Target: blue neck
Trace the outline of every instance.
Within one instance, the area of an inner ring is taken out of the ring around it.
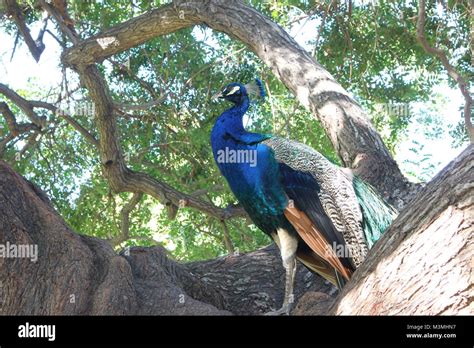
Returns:
[[[223,112],[216,122],[211,132],[211,141],[214,158],[220,171],[227,181],[233,193],[259,227],[266,231],[275,231],[287,204],[286,194],[278,184],[280,179],[278,168],[278,164],[275,160],[272,150],[267,146],[259,145],[264,140],[270,138],[270,135],[249,132],[244,129],[243,122],[243,116],[248,109],[250,104],[248,96],[244,96],[232,107]],[[248,155],[246,160],[241,161],[235,160],[238,156],[232,161],[231,153],[235,155],[237,150]],[[277,183],[270,186],[269,183]],[[228,152],[230,157],[225,156]]]
[[[244,130],[243,123],[243,116],[248,109],[250,104],[248,96],[244,96],[239,103],[228,109],[222,113],[219,119],[224,119],[224,127],[232,130],[237,131]]]

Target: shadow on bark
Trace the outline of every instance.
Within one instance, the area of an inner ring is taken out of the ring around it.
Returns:
[[[283,298],[284,274],[278,250],[273,245],[247,254],[227,256],[211,260],[182,264],[171,259],[162,247],[135,247],[117,254],[106,241],[78,234],[71,230],[54,209],[44,193],[12,170],[5,162],[0,161],[0,246],[37,245],[38,255],[36,263],[27,258],[0,257],[0,314],[31,314],[58,315],[62,314],[153,315],[251,315],[264,313],[279,307]],[[321,278],[312,274],[299,264],[295,292],[296,306],[292,314],[304,315],[343,314],[474,314],[472,273],[474,218],[473,210],[474,198],[474,146],[470,146],[431,181],[397,218],[338,297],[335,289]]]
[[[182,264],[171,259],[162,247],[134,247],[117,254],[106,241],[78,234],[71,230],[55,210],[45,194],[31,183],[16,173],[4,162],[0,160],[0,246],[37,246],[37,261],[33,262],[31,258],[0,257],[0,315],[71,315],[75,314],[92,315],[246,315],[260,314],[279,307],[283,298],[284,274],[278,251],[273,245],[247,254],[235,255],[205,261]],[[299,266],[295,296],[297,301],[307,290],[328,293],[333,300],[337,291],[323,280]]]

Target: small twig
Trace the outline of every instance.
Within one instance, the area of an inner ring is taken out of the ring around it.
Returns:
[[[233,254],[235,253],[235,249],[230,236],[227,225],[224,219],[223,221],[222,219],[221,223],[223,227],[223,238],[225,246],[229,253],[229,254]]]
[[[52,36],[58,43],[61,47],[66,48],[66,43],[62,41],[54,34],[48,29],[46,29],[46,33],[50,34],[50,36]]]
[[[425,36],[424,30],[426,18],[425,5],[425,0],[419,0],[419,4],[417,26],[417,39],[427,53],[432,55],[438,57],[447,71],[449,76],[456,81],[461,92],[465,100],[464,111],[464,118],[467,131],[471,144],[474,144],[474,130],[471,119],[471,115],[472,111],[471,107],[472,103],[472,98],[466,81],[449,62],[446,53],[441,49],[435,47],[431,47]]]
[[[76,130],[90,143],[96,147],[99,147],[99,143],[97,139],[88,131],[80,124],[74,119],[68,115],[64,113],[59,113],[59,116],[62,118],[70,125]]]
[[[119,72],[123,75],[127,74],[130,78],[137,82],[155,99],[160,99],[163,94],[161,90],[160,95],[159,96],[155,89],[151,83],[140,78],[134,74],[130,68],[126,65],[115,61],[111,59],[107,60],[115,67],[117,68]]]
[[[326,8],[322,16],[320,28],[319,26],[315,42],[313,49],[313,51],[311,55],[317,59],[317,55],[316,51],[319,45],[320,38],[323,30],[326,23],[326,19],[330,9],[333,3],[333,0],[331,0],[327,7]]]
[[[10,61],[11,62],[12,62],[14,55],[15,54],[18,43],[19,42],[20,32],[18,31],[15,37],[14,45],[11,56]]]
[[[203,72],[210,69],[216,64],[222,62],[224,62],[231,58],[236,56],[238,54],[246,49],[248,47],[244,47],[223,57],[215,59],[211,62],[207,64],[203,67],[191,75],[185,83],[184,86],[186,86],[190,84],[194,78]]]
[[[42,26],[39,32],[36,40],[37,44],[40,43],[44,46],[43,41],[44,34],[47,29],[47,27],[50,16],[46,11],[42,21]]]
[[[65,19],[57,9],[45,0],[38,0],[39,3],[43,9],[44,9],[54,18],[62,32],[66,35],[73,44],[79,43],[79,38],[77,33],[75,31],[73,26],[65,22]]]
[[[295,18],[287,23],[286,26],[291,26],[291,25],[300,21],[304,19],[307,19],[312,16],[316,13],[320,4],[319,5],[317,1],[314,6],[308,10],[308,13],[304,13],[304,14]]]
[[[165,97],[161,97],[158,99],[149,101],[149,102],[141,104],[134,104],[136,105],[127,104],[116,102],[114,102],[114,107],[122,110],[133,111],[146,110],[152,107],[160,104],[164,101]]]
[[[130,214],[143,197],[143,193],[135,192],[129,202],[125,204],[121,211],[120,216],[121,216],[120,235],[116,237],[109,240],[112,245],[116,246],[129,239],[130,239],[130,230],[129,232],[130,224]]]
[[[272,114],[272,118],[273,132],[275,132],[276,127],[275,129],[276,112],[275,114],[273,99],[270,87],[267,79],[265,79],[265,87],[268,94],[268,98],[270,106],[271,114]]]

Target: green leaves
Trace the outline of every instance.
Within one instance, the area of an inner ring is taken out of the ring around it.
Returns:
[[[104,61],[100,67],[109,84],[112,96],[117,103],[133,105],[143,104],[160,99],[160,103],[140,110],[116,112],[120,141],[128,166],[133,170],[145,172],[178,190],[189,194],[199,192],[200,198],[222,207],[236,202],[225,181],[219,173],[212,157],[209,136],[214,121],[227,105],[210,101],[210,96],[225,84],[234,81],[248,82],[258,76],[264,83],[268,93],[267,102],[252,105],[247,122],[248,129],[266,133],[272,133],[300,141],[314,148],[337,164],[339,158],[324,130],[314,116],[302,107],[288,91],[246,46],[221,33],[202,27],[195,27],[157,38]],[[417,6],[415,1],[339,2],[329,1],[251,1],[250,4],[288,30],[298,23],[311,20],[315,27],[304,27],[302,35],[314,48],[314,56],[368,111],[392,153],[399,151],[399,143],[406,138],[411,124],[419,124],[423,138],[430,140],[446,133],[449,127],[436,117],[436,110],[413,111],[412,104],[433,98],[432,90],[446,75],[439,61],[424,52],[415,39]],[[9,148],[4,157],[48,193],[56,207],[71,226],[79,232],[103,238],[113,238],[120,234],[120,211],[131,197],[131,193],[113,193],[102,176],[98,151],[62,119],[56,117],[49,129],[44,131],[40,142],[16,161],[19,144]],[[165,206],[147,196],[130,214],[130,239],[121,245],[149,245],[161,242],[177,259],[192,260],[215,257],[228,253],[221,222],[186,207],[179,209],[175,219],[170,221]],[[429,41],[448,51],[452,63],[464,76],[472,77],[468,36],[469,18],[467,1],[449,1],[440,11],[434,1],[429,5],[426,29]],[[68,0],[68,8],[81,37],[85,38],[140,14],[166,1],[92,1]],[[244,219],[235,219],[226,223],[234,249],[245,252],[266,244],[270,241],[253,225],[248,226]],[[417,180],[424,180],[434,173],[433,161],[422,140],[415,138],[402,167]],[[93,116],[73,115],[75,119],[98,138]],[[46,98],[49,93],[38,86],[29,86],[23,94],[34,99]],[[31,5],[27,12],[27,23],[39,22],[40,13]],[[461,127],[451,127],[451,134],[459,144],[466,138]],[[0,26],[13,35],[17,29],[5,20]],[[0,138],[8,127],[4,119],[0,117]],[[20,121],[26,121],[17,107],[10,105]],[[81,90],[81,100],[87,100],[87,95]]]

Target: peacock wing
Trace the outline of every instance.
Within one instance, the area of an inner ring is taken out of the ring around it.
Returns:
[[[322,228],[323,231],[330,233],[328,240],[330,243],[334,241],[338,242],[341,235],[345,245],[345,251],[354,269],[362,262],[368,251],[368,247],[363,228],[363,215],[356,196],[350,176],[313,149],[303,144],[283,138],[273,137],[262,142],[273,149],[276,160],[299,173],[303,173],[308,177],[313,178],[319,187],[309,190],[309,196],[304,200],[313,202],[317,198],[324,214],[332,224],[334,232],[328,228]],[[317,221],[314,215],[309,217],[313,220]],[[304,192],[298,192],[299,197]]]

